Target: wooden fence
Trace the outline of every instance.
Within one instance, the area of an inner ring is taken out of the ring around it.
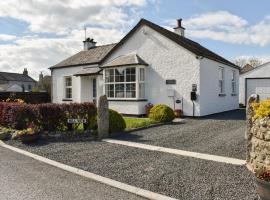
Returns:
[[[46,92],[0,92],[0,101],[1,101],[5,100],[9,98],[14,99],[21,99],[25,101],[27,103],[35,104],[40,103],[47,103],[51,102],[51,98],[49,94]]]

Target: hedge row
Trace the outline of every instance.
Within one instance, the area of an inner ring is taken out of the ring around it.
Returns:
[[[38,126],[45,131],[50,131],[63,130],[67,128],[67,119],[87,119],[89,123],[89,120],[96,116],[97,111],[96,106],[92,103],[82,103],[60,104],[55,104],[51,103],[43,104],[28,104],[8,103],[0,102],[0,125],[11,128],[19,130],[25,129],[28,127],[29,123],[33,123]]]

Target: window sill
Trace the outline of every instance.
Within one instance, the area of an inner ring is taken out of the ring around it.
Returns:
[[[70,102],[74,100],[70,99],[62,99],[62,101],[66,102]]]
[[[149,101],[146,99],[108,99],[108,101],[127,101],[134,102],[145,101]]]
[[[221,97],[225,97],[227,95],[225,94],[220,94],[217,96]]]
[[[236,93],[232,93],[231,96],[237,96],[237,94]]]

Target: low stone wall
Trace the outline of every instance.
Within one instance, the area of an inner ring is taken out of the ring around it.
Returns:
[[[270,119],[269,117],[262,119],[253,119],[254,114],[255,114],[251,105],[253,102],[257,102],[258,101],[258,97],[251,97],[249,100],[247,110],[247,141],[248,139],[247,146],[247,163],[252,167],[255,172],[259,174],[266,169],[270,169]]]

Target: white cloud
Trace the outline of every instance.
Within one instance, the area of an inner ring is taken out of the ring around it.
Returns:
[[[4,34],[0,34],[0,41],[6,41],[15,40],[17,37],[13,35]]]
[[[17,37],[4,34],[0,35],[0,40],[13,40],[13,43],[8,43],[0,44],[0,71],[18,72],[22,72],[23,68],[27,67],[31,76],[38,79],[38,74],[42,71],[46,74],[50,74],[48,67],[53,65],[79,51],[83,49],[82,41],[84,38],[83,26],[87,25],[87,36],[93,38],[97,41],[97,45],[112,43],[117,42],[122,38],[124,34],[139,17],[140,9],[149,2],[153,3],[157,0],[64,0],[56,0],[48,2],[47,0],[26,0],[22,1],[18,0],[9,0],[7,1],[0,1],[0,17],[9,17],[28,23],[28,28],[29,36]],[[41,33],[51,33],[50,37],[41,36]]]
[[[0,1],[0,17],[9,17],[24,21],[29,23],[29,29],[34,32],[49,32],[62,34],[70,29],[81,27],[87,24],[92,26],[96,25],[105,27],[122,27],[130,24],[130,20],[132,17],[128,15],[128,9],[131,8],[144,6],[146,4],[146,0],[75,0],[56,0],[48,2],[47,0],[26,0],[22,1],[18,0],[11,0],[7,1]]]
[[[36,79],[42,70],[45,74],[49,74],[51,72],[47,68],[74,54],[82,50],[83,48],[82,38],[84,37],[84,32],[81,30],[73,30],[68,36],[61,38],[41,38],[38,36],[33,36],[23,37],[18,39],[12,44],[0,45],[0,71],[17,72],[22,72],[25,67],[27,67],[30,75]],[[119,31],[113,29],[95,28],[88,28],[87,31],[89,36],[94,36],[95,40],[96,40],[98,45],[111,43],[119,41],[123,35],[123,33]]]
[[[263,19],[257,23],[253,25],[249,24],[248,21],[239,16],[238,16],[226,11],[218,11],[214,12],[211,12],[200,14],[184,20],[183,24],[186,28],[186,35],[195,38],[210,39],[235,44],[239,44],[254,45],[265,46],[270,43],[270,16],[267,16]],[[167,20],[167,23],[175,25],[175,20]]]

